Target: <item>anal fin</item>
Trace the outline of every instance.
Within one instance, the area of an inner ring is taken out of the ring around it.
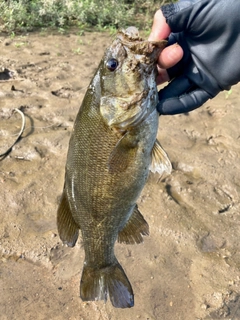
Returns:
[[[78,238],[79,231],[79,227],[78,226],[73,219],[67,196],[65,189],[64,188],[60,204],[58,208],[57,215],[57,226],[59,235],[64,244],[66,244],[70,247],[74,246]]]
[[[170,174],[172,170],[172,166],[170,161],[166,153],[161,146],[158,140],[156,140],[152,150],[152,162],[150,168],[150,170],[154,173],[158,172],[161,176],[165,171],[165,173]]]
[[[139,243],[143,242],[143,236],[149,235],[149,228],[148,224],[138,209],[137,205],[136,205],[132,214],[123,229],[119,232],[118,237],[118,242],[128,244],[135,244],[135,243],[139,244]]]

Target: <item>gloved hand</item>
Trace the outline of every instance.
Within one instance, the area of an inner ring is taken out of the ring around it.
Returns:
[[[209,99],[214,98],[221,90],[229,90],[231,86],[240,81],[240,0],[180,0],[179,2],[167,5],[161,7],[162,12],[172,32],[169,37],[169,45],[177,42],[184,49],[184,55],[181,61],[171,68],[167,70],[170,78],[173,79],[166,87],[159,92],[159,103],[157,107],[160,114],[175,114],[187,112],[199,107]]]

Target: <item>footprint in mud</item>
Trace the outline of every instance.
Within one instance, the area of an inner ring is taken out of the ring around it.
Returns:
[[[55,271],[55,273],[57,277],[65,280],[69,279],[80,272],[83,261],[83,250],[80,249],[79,244],[78,246],[74,248],[70,248],[66,246],[61,244],[58,244],[50,250],[50,260]],[[71,261],[71,264],[69,264],[69,261]]]
[[[205,253],[212,253],[217,252],[221,249],[225,247],[226,243],[226,240],[223,238],[218,238],[214,236],[213,236],[209,233],[208,233],[205,235],[197,241],[197,245],[200,250]]]
[[[70,88],[66,87],[63,87],[57,90],[51,91],[52,94],[60,98],[63,98],[68,99],[72,97],[72,91],[74,91]]]

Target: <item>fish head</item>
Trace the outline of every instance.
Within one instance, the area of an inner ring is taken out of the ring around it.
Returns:
[[[130,27],[125,30],[120,30],[112,44],[106,51],[100,65],[101,98],[100,105],[100,112],[107,125],[123,132],[136,126],[146,118],[156,107],[158,100],[158,95],[156,81],[157,68],[156,63],[158,56],[166,44],[166,41],[160,41],[156,42],[143,40],[140,36],[138,30],[134,27]]]

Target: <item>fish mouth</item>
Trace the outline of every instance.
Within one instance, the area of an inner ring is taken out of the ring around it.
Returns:
[[[151,41],[145,40],[144,39],[140,37],[138,29],[135,27],[131,26],[126,29],[122,29],[118,31],[117,37],[126,48],[131,50],[133,53],[143,55],[147,58],[148,62],[154,62],[156,61],[159,54],[165,46],[166,46],[167,42],[166,40],[155,41]]]
[[[115,82],[111,83],[107,83],[109,87],[100,98],[100,112],[106,124],[110,127],[120,132],[133,129],[146,119],[156,108],[158,100],[158,96],[155,78],[156,78],[156,62],[159,54],[167,42],[163,41],[156,42],[144,41],[139,35],[138,30],[134,27],[130,27],[125,30],[120,30],[112,47],[105,59],[112,56],[119,60],[119,64],[116,70]]]

